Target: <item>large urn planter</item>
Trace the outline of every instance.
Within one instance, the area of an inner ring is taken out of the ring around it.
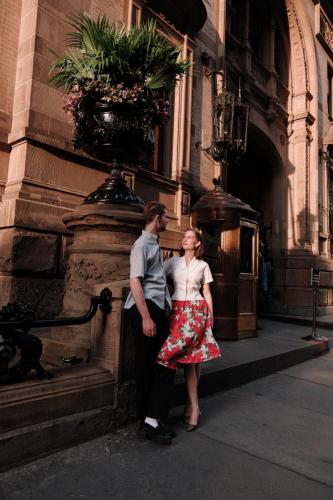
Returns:
[[[74,148],[82,148],[86,153],[107,164],[111,167],[111,174],[104,184],[86,198],[83,203],[122,203],[142,209],[144,204],[143,200],[135,194],[125,181],[122,174],[125,164],[146,161],[153,151],[154,143],[154,136],[152,127],[153,121],[153,115],[137,106],[125,103],[121,104],[116,104],[95,100],[89,97],[82,97],[77,107],[75,121]]]
[[[137,106],[125,103],[121,104],[115,104],[94,100],[88,97],[83,97],[79,103],[76,115],[74,145],[77,148],[83,148],[85,152],[104,162],[108,163],[113,160],[120,162],[134,162],[144,160],[152,153],[154,145],[152,126],[152,115],[146,111]]]

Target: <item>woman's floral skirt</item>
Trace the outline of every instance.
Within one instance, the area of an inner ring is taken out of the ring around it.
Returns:
[[[170,333],[163,345],[158,355],[157,362],[171,369],[176,369],[176,363],[188,364],[193,363],[199,363],[220,357],[221,353],[218,345],[213,336],[212,327],[211,314],[208,305],[205,300],[200,300],[196,301],[173,301],[172,306],[172,311],[170,317]]]

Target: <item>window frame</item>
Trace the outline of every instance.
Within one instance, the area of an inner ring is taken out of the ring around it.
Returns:
[[[191,137],[192,109],[193,78],[191,69],[177,84],[173,96],[173,109],[168,127],[170,130],[170,137],[166,138],[168,145],[168,153],[165,160],[161,166],[159,159],[165,153],[154,149],[153,158],[153,168],[147,168],[147,170],[155,172],[165,177],[177,180],[182,170],[190,171]],[[156,13],[141,0],[127,0],[125,11],[126,26],[129,30],[132,25],[133,7],[140,10],[137,24],[141,23],[145,18],[153,18],[156,22],[157,28],[161,35],[180,50],[180,57],[183,59],[189,58],[192,63],[194,59],[194,54],[195,44],[188,36],[181,33],[175,28],[169,24],[167,20]]]

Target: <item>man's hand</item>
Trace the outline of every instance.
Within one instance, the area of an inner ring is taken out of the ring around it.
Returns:
[[[149,337],[152,337],[156,335],[156,326],[153,320],[152,320],[150,316],[142,320],[142,322],[143,334]]]
[[[145,336],[152,337],[156,335],[156,326],[150,315],[145,299],[143,290],[141,280],[140,278],[130,278],[130,286],[132,294],[138,310],[142,318],[142,323],[143,333]]]

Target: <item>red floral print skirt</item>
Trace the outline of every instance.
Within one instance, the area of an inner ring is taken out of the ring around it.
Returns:
[[[172,311],[170,317],[170,333],[163,345],[158,355],[157,360],[162,365],[172,369],[176,369],[176,363],[188,364],[193,363],[199,363],[220,357],[221,353],[218,345],[213,336],[212,327],[211,314],[206,300],[200,300],[196,301],[172,301]]]

